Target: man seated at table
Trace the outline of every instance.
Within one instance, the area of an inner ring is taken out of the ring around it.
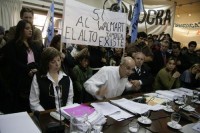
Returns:
[[[150,66],[149,68],[145,63],[144,65],[145,55],[141,52],[136,52],[135,54],[134,52],[132,56],[134,60],[136,65],[134,69],[135,73],[134,73],[129,76],[129,80],[132,80],[133,86],[135,89],[136,90],[140,90],[142,92],[148,92],[152,91],[152,87],[151,87],[154,80],[154,78],[151,72]]]
[[[116,97],[121,95],[125,89],[126,88],[130,88],[132,87],[131,80],[129,83],[128,79],[128,75],[129,77],[133,72],[134,67],[135,69],[135,61],[130,57],[127,57],[123,58],[119,66],[106,66],[102,67],[99,71],[84,83],[84,86],[87,92],[89,93],[99,100],[101,100],[105,98],[111,98]]]

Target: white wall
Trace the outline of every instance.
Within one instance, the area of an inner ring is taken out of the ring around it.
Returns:
[[[182,25],[181,27],[177,27],[175,26],[173,32],[174,30],[173,38],[174,40],[179,41],[182,43],[182,46],[187,46],[190,41],[196,41],[198,45],[197,46],[199,49],[200,47],[200,12],[194,12],[196,13],[191,13],[191,16],[188,16],[188,13],[179,14],[179,17],[176,16],[175,19],[175,25],[177,24],[192,24],[196,26],[197,27],[193,27],[187,28],[187,27]]]

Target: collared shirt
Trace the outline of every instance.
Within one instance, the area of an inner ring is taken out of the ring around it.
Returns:
[[[101,86],[105,86],[107,88],[107,92],[104,97],[106,98],[110,98],[120,96],[123,92],[128,81],[128,79],[126,78],[120,78],[119,70],[119,66],[107,66],[103,67],[94,75],[84,83],[84,86],[87,92],[96,97],[97,99],[101,100],[104,98],[97,95],[96,94],[99,89]]]
[[[40,97],[39,85],[38,84],[36,75],[34,75],[33,80],[31,86],[30,94],[29,98],[30,102],[30,107],[32,111],[44,111],[45,109],[41,106],[39,97]],[[58,97],[56,89],[57,84],[50,75],[51,74],[47,73],[47,77],[53,84],[55,100],[56,109],[59,110]],[[74,93],[73,92],[73,88],[71,78],[70,80],[70,84],[68,97],[67,101],[66,106],[72,104],[73,104],[73,97]],[[58,82],[64,77],[62,76],[66,76],[66,74],[64,72],[60,71],[58,77]]]
[[[30,49],[31,50],[27,51],[27,59],[28,63],[27,64],[34,62],[35,62],[34,54],[32,50]]]

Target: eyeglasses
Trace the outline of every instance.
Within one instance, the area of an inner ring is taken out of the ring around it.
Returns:
[[[55,99],[54,90],[52,84],[50,84],[49,87],[49,95],[50,97],[54,97]],[[60,90],[60,96],[62,96],[62,85],[59,85],[55,87],[57,92],[58,95]],[[51,90],[51,88],[52,88],[52,89]]]

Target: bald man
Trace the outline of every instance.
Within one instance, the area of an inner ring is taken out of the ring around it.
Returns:
[[[121,95],[125,89],[126,87],[126,85],[130,84],[128,80],[128,77],[132,74],[135,67],[135,61],[130,57],[127,57],[123,58],[119,66],[106,66],[102,67],[99,71],[84,83],[84,87],[88,93],[89,93],[97,99],[99,100],[116,97]]]

